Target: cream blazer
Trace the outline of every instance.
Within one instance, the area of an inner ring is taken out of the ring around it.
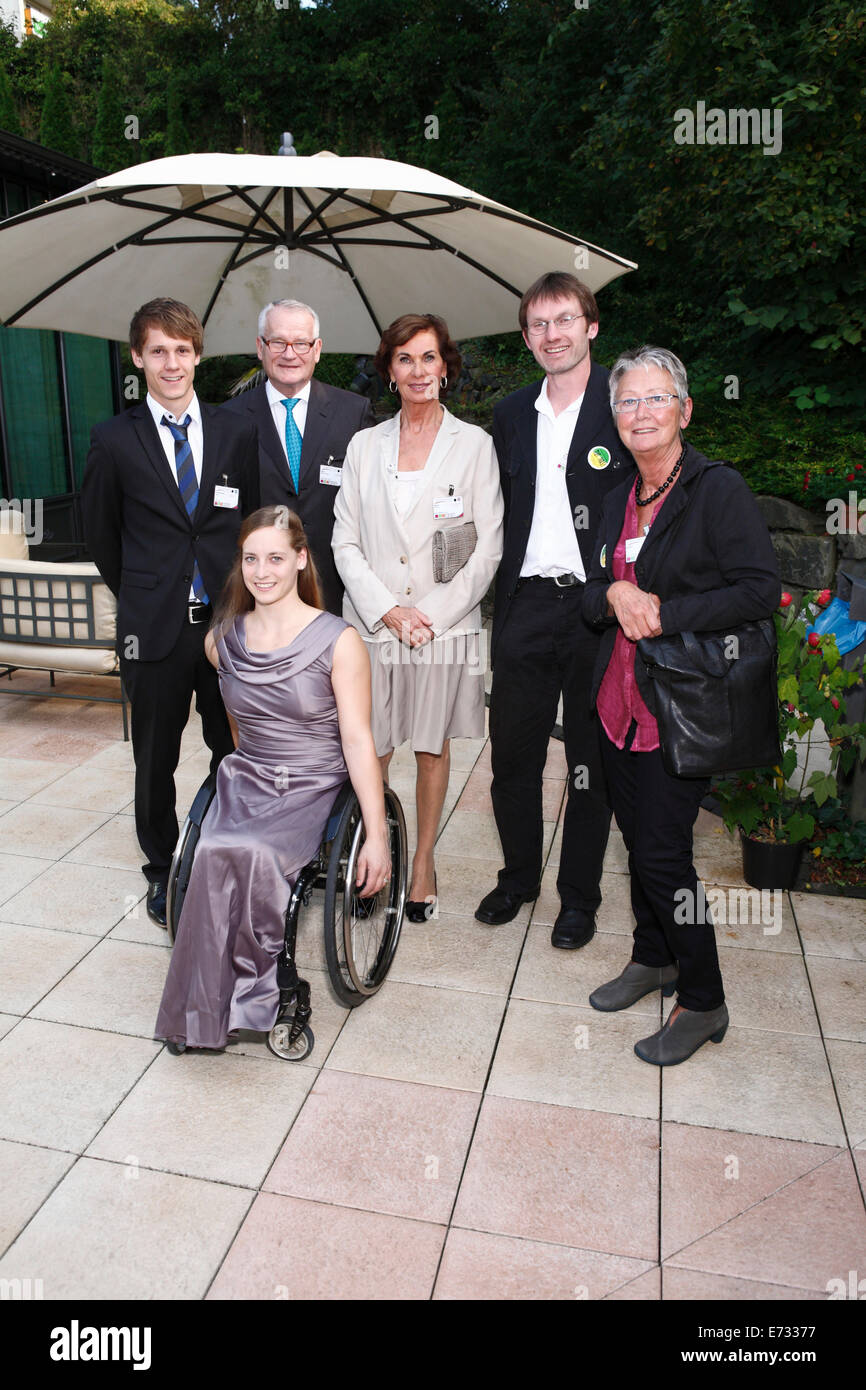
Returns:
[[[498,568],[503,546],[503,508],[497,460],[490,436],[477,426],[455,419],[446,409],[416,499],[406,515],[399,515],[394,498],[399,445],[400,413],[380,425],[355,434],[348,445],[334,511],[335,520],[332,543],[336,566],[345,586],[343,616],[369,642],[393,640],[393,634],[382,624],[383,615],[396,605],[416,607],[431,620],[436,638],[481,630],[480,602]],[[436,583],[433,578],[432,537],[435,530],[462,526],[472,520],[477,530],[477,545],[471,557],[449,583]],[[462,499],[462,516],[434,520],[434,501],[449,496]]]

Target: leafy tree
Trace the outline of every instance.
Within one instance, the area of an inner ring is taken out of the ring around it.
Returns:
[[[12,87],[6,67],[0,64],[0,128],[11,133],[21,135],[22,131]]]
[[[169,82],[166,101],[166,128],[164,144],[164,152],[165,156],[182,154],[188,151],[186,128],[184,124],[182,104],[183,84],[179,76],[175,73]]]
[[[126,114],[122,97],[122,81],[118,68],[107,53],[102,60],[102,78],[97,105],[92,150],[92,162],[100,169],[111,172],[125,167],[135,161],[135,142],[125,137],[125,120]]]
[[[49,73],[46,82],[40,130],[40,142],[47,147],[74,157],[79,156],[79,143],[73,123],[71,104],[67,94],[64,75],[59,68],[52,68]]]

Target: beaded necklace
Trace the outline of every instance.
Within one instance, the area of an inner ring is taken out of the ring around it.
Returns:
[[[671,472],[663,484],[654,492],[646,498],[641,499],[641,491],[642,479],[639,472],[635,489],[635,500],[636,506],[646,506],[661,497],[674,481],[681,467],[685,451],[685,446],[683,446],[681,453]]]

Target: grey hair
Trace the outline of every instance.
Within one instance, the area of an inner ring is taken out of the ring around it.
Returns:
[[[312,317],[314,339],[318,339],[320,335],[320,324],[318,315],[312,307],[305,303],[294,299],[285,299],[268,303],[261,311],[259,315],[257,329],[258,337],[263,338],[266,330],[268,314],[275,308],[282,308],[305,311]]]
[[[644,345],[635,351],[620,355],[610,372],[609,385],[611,407],[614,404],[620,380],[627,373],[634,370],[655,367],[667,372],[674,382],[681,410],[684,406],[689,394],[686,369],[680,359],[669,350],[653,346]]]

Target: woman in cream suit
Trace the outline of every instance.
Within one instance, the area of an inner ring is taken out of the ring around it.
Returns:
[[[432,315],[406,314],[386,328],[376,356],[377,369],[401,401],[401,409],[391,420],[355,435],[348,446],[335,508],[333,547],[336,565],[345,586],[343,616],[358,629],[368,646],[372,668],[373,735],[385,778],[394,748],[410,738],[417,763],[416,791],[418,830],[406,915],[415,922],[431,917],[437,904],[433,848],[450,773],[450,737],[483,737],[485,694],[480,604],[501,559],[503,510],[497,461],[490,436],[476,426],[455,419],[439,401],[459,373],[462,360],[443,320]],[[447,583],[434,581],[433,532],[463,527],[473,521],[478,539],[467,561]]]

